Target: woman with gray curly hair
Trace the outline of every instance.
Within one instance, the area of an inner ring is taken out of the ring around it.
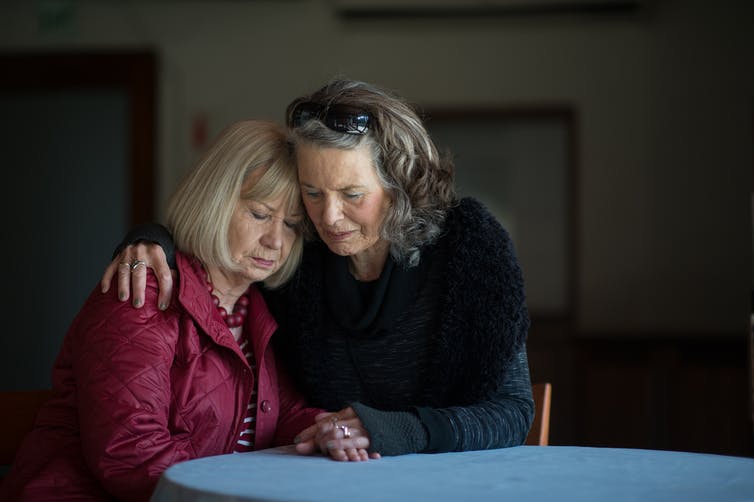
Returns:
[[[306,245],[301,267],[291,282],[266,296],[280,325],[276,347],[290,374],[312,405],[333,411],[297,436],[297,451],[306,455],[320,450],[338,460],[363,460],[371,456],[497,448],[523,444],[535,413],[525,346],[529,323],[521,272],[508,233],[480,203],[472,198],[457,199],[454,189],[452,160],[440,156],[416,112],[403,99],[370,84],[349,80],[334,80],[310,95],[299,97],[288,106],[287,116],[304,205],[317,237]],[[127,247],[113,263],[140,258],[165,275],[167,268],[156,245]],[[129,280],[119,282],[119,290],[128,294]]]

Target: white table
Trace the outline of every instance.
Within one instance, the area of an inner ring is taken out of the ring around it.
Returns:
[[[153,502],[276,501],[342,501],[347,502],[421,500],[462,502],[475,500],[538,501],[698,501],[711,502],[734,501],[754,501],[754,459],[750,458],[651,450],[549,446],[545,447],[523,446],[515,448],[444,454],[415,454],[358,463],[341,463],[319,456],[309,457],[297,456],[291,446],[248,453],[208,457],[174,465],[164,473],[152,498]]]

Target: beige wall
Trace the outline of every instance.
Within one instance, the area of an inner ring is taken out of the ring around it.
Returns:
[[[212,135],[228,122],[248,116],[280,119],[287,101],[338,73],[386,85],[423,106],[489,105],[498,107],[556,102],[574,106],[579,116],[579,227],[578,321],[582,331],[737,333],[747,328],[752,271],[750,200],[754,103],[754,9],[748,1],[655,0],[634,14],[526,16],[452,20],[345,20],[334,12],[332,2],[321,0],[235,1],[130,1],[114,2],[4,2],[0,7],[0,50],[46,50],[152,48],[159,54],[159,208],[196,155],[190,144],[190,122],[198,114],[207,114]]]

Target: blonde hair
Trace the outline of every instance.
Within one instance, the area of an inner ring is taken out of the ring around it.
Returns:
[[[250,199],[262,201],[284,196],[287,213],[302,212],[300,194],[295,163],[287,145],[286,130],[281,126],[272,122],[260,121],[243,121],[231,125],[223,131],[171,197],[167,212],[167,224],[172,232],[177,248],[183,252],[195,256],[205,264],[235,271],[241,267],[233,261],[229,245],[229,225],[239,199]],[[301,228],[296,228],[296,237],[286,260],[278,270],[264,281],[265,285],[272,288],[282,285],[293,275],[300,262],[303,250],[303,237]],[[250,174],[260,169],[266,170],[257,182],[246,192],[241,192],[244,182]]]

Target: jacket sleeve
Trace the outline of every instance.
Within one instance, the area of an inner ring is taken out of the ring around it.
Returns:
[[[147,223],[136,226],[127,233],[123,240],[115,249],[112,256],[113,259],[124,249],[128,246],[134,244],[144,241],[154,243],[160,246],[163,250],[166,256],[167,262],[171,269],[177,269],[175,258],[175,245],[171,234],[166,227],[157,223]]]
[[[370,450],[387,456],[419,452],[435,453],[439,452],[476,450],[498,448],[520,445],[525,441],[534,413],[534,408],[525,345],[514,357],[504,374],[500,375],[498,388],[485,399],[471,405],[443,408],[416,407],[412,412],[381,411],[359,403],[351,403],[370,435],[372,442]]]
[[[280,371],[281,365],[278,365],[278,379],[280,406],[280,415],[273,442],[274,446],[292,444],[295,437],[298,434],[304,429],[314,424],[316,415],[326,411],[322,409],[308,407],[306,402],[301,394],[295,389],[291,380],[284,371]]]
[[[189,441],[179,436],[172,437],[167,424],[171,399],[171,383],[170,374],[179,330],[175,313],[157,311],[156,301],[150,302],[141,309],[132,309],[128,303],[117,302],[115,293],[104,295],[95,290],[72,326],[73,346],[73,376],[76,384],[82,447],[86,465],[107,491],[119,499],[128,501],[148,500],[161,473],[170,465],[196,456]],[[147,296],[157,296],[154,276],[149,273]]]

